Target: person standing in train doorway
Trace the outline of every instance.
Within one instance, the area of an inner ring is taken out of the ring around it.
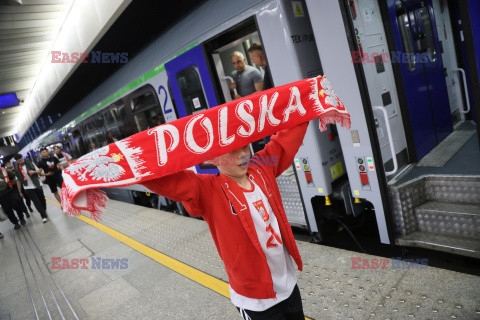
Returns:
[[[291,228],[285,213],[276,178],[292,165],[295,156],[302,143],[308,126],[308,122],[279,132],[271,137],[271,141],[251,158],[249,145],[215,158],[211,162],[221,172],[217,175],[197,174],[190,170],[186,170],[142,183],[149,190],[183,204],[190,215],[203,217],[208,224],[218,252],[224,263],[229,282],[231,300],[245,320],[283,320],[304,320],[303,307],[292,257],[300,271],[303,265]]]
[[[40,152],[42,157],[37,166],[44,171],[39,175],[46,176],[46,181],[51,191],[54,195],[58,202],[61,204],[61,199],[57,188],[61,188],[63,183],[63,179],[61,173],[64,168],[56,157],[51,156],[47,148],[42,148]]]
[[[16,161],[15,166],[15,174],[18,180],[22,184],[24,188],[24,192],[29,196],[31,200],[34,204],[36,209],[40,214],[42,218],[42,222],[45,223],[49,220],[46,212],[45,197],[43,192],[42,185],[39,179],[38,175],[41,171],[41,169],[37,168],[34,163],[30,162],[28,159],[24,159],[21,154],[16,154],[14,157]]]
[[[263,86],[264,90],[268,89],[273,88],[273,83],[267,63],[262,44],[259,42],[254,42],[247,51],[252,62],[258,66],[263,68],[264,73],[263,78]]]
[[[247,96],[254,93],[264,91],[263,79],[261,74],[259,70],[246,64],[246,60],[243,54],[238,51],[236,51],[231,54],[231,61],[235,69],[231,75],[234,81],[230,83],[230,89],[232,90],[237,89],[238,94],[232,96],[236,99]]]

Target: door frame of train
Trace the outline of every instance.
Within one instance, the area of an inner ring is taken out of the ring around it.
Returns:
[[[408,144],[414,143],[415,152],[410,154],[413,161],[417,161],[427,154],[447,136],[453,131],[453,124],[447,90],[447,85],[444,75],[443,63],[436,25],[436,21],[431,0],[401,0],[409,20],[408,32],[411,37],[413,54],[418,55],[427,53],[419,51],[417,40],[414,36],[414,30],[419,32],[423,25],[419,24],[418,13],[423,2],[428,14],[436,57],[433,61],[428,57],[422,61],[416,62],[413,69],[409,68],[406,63],[394,63],[399,67],[394,69],[396,83],[401,83],[404,89],[403,94],[407,103],[401,105],[403,114],[407,114],[404,118],[409,120],[409,125],[405,130],[411,130],[412,139]],[[381,9],[382,19],[388,22],[389,31],[387,37],[389,47],[392,51],[405,53],[406,49],[403,44],[395,11],[395,0],[379,1]],[[422,88],[430,88],[425,92],[420,90]]]
[[[263,43],[261,35],[259,29],[257,21],[256,16],[251,16],[247,18],[234,25],[229,27],[221,32],[210,38],[201,43],[204,50],[207,62],[207,66],[211,74],[213,81],[213,86],[215,91],[217,95],[217,99],[219,103],[225,103],[226,101],[222,94],[220,94],[221,90],[221,85],[220,80],[216,71],[214,67],[215,64],[211,56],[214,52],[213,51],[217,49],[217,45],[213,46],[214,43],[220,38],[226,37],[240,28],[242,30],[241,34],[247,35],[252,33],[252,27],[254,27],[255,31],[258,32],[259,37]],[[241,38],[242,36],[238,37]]]
[[[165,68],[169,82],[172,95],[175,101],[175,106],[178,113],[179,117],[184,117],[188,116],[179,85],[176,80],[177,73],[189,67],[194,65],[197,67],[209,109],[218,105],[217,96],[211,78],[211,76],[202,45],[198,45],[183,53],[177,57],[165,63]],[[198,173],[207,173],[214,174],[218,173],[218,169],[202,168],[198,165],[195,165],[196,169]]]
[[[475,49],[475,37],[473,33],[472,22],[470,16],[470,5],[468,1],[459,1],[459,10],[461,16],[465,42],[467,61],[465,62],[470,70],[470,82],[473,88],[480,88],[480,59],[477,60],[476,50],[480,52],[480,40]],[[480,91],[475,89],[472,93],[473,100],[471,102],[476,118],[477,132],[480,148]],[[476,23],[480,25],[480,22]]]
[[[311,19],[323,69],[336,87],[336,91],[345,103],[347,109],[352,115],[352,126],[351,130],[339,128],[338,132],[341,143],[353,197],[365,199],[374,205],[380,242],[384,244],[393,244],[395,237],[395,227],[388,194],[387,183],[373,112],[370,100],[365,75],[361,64],[352,63],[351,52],[358,51],[354,28],[349,5],[347,0],[306,0],[307,6],[310,13]],[[357,157],[373,157],[374,170],[368,171],[371,190],[362,189],[356,162]],[[361,142],[355,147],[352,138],[354,132],[350,130],[357,131]],[[335,31],[338,33],[330,32],[321,32],[326,29]],[[330,44],[327,46],[320,46],[326,42]],[[342,86],[341,83],[349,83]]]
[[[366,124],[371,144],[371,149],[374,162],[376,166],[376,173],[378,182],[380,201],[383,211],[383,215],[385,219],[385,225],[389,240],[390,241],[381,243],[393,244],[395,237],[395,228],[394,219],[390,210],[392,207],[388,193],[388,186],[378,136],[371,102],[364,70],[360,64],[353,64],[354,66],[356,77],[359,88],[362,101]],[[349,47],[351,51],[359,49],[355,37],[355,29],[351,18],[347,0],[338,0],[344,24],[346,29],[345,31],[347,36]],[[380,225],[377,214],[377,224],[379,227],[379,233],[381,237]]]

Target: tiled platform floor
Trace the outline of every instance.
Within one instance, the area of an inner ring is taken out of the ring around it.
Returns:
[[[0,241],[0,319],[36,319],[19,258],[19,253],[40,320],[48,319],[47,308],[53,319],[62,319],[52,296],[52,292],[65,318],[76,319],[63,296],[61,290],[80,319],[240,319],[236,310],[227,298],[169,269],[100,230],[74,217],[66,216],[49,200],[48,209],[51,221],[43,225],[37,213],[21,231],[9,232],[12,227],[9,221],[0,222],[0,230],[6,237]],[[305,314],[312,319],[480,319],[480,277],[473,276],[429,267],[425,269],[393,269],[390,261],[387,269],[352,269],[352,256],[371,260],[376,257],[298,241],[298,245],[305,264],[304,271],[298,274]],[[103,216],[103,224],[149,247],[222,280],[227,281],[222,262],[219,258],[205,222],[168,213],[110,200]],[[52,257],[89,259],[88,269],[52,269]],[[91,257],[106,259],[128,259],[128,267],[123,269],[92,269]],[[46,299],[44,305],[34,280]]]

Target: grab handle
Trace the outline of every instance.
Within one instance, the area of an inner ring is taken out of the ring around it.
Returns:
[[[224,76],[223,75],[222,80],[229,80],[230,82],[234,82],[233,78],[229,76]],[[233,90],[235,95],[238,95],[237,89],[235,87]]]
[[[380,106],[375,106],[371,109],[381,111],[385,119],[386,128],[387,130],[391,153],[392,153],[393,169],[392,171],[386,171],[384,175],[389,176],[395,174],[398,170],[398,163],[396,154],[393,141],[393,138],[390,125],[389,119],[387,111],[384,107]]]
[[[466,76],[465,71],[461,68],[454,68],[453,71],[459,71],[462,75],[463,82],[464,86],[464,91],[466,99],[467,105],[467,110],[465,110],[461,109],[460,112],[464,114],[465,114],[469,113],[471,109],[470,104],[468,92],[468,89],[466,80]]]

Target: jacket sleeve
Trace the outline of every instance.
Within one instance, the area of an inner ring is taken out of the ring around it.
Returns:
[[[265,168],[271,168],[273,174],[276,178],[292,165],[295,156],[302,143],[308,127],[309,122],[306,122],[291,128],[283,130],[272,136],[270,142],[266,145],[264,149],[256,153],[252,159],[252,165],[261,164]]]
[[[21,181],[23,180],[21,176],[21,174],[18,167],[18,164],[15,164],[13,172],[14,172],[16,178]]]
[[[197,216],[203,216],[205,212],[201,206],[201,180],[200,176],[191,170],[182,170],[180,172],[142,183],[142,185],[157,194],[178,202],[182,202],[190,215]],[[202,188],[203,191],[206,188]]]
[[[11,181],[16,181],[17,178],[15,173],[11,170],[7,169],[7,173],[9,177],[9,179],[13,180]]]

